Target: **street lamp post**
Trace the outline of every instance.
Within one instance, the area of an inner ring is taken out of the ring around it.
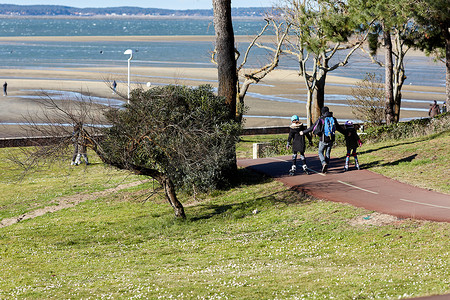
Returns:
[[[128,59],[128,91],[127,95],[128,99],[128,103],[129,103],[130,97],[130,62],[133,56],[133,51],[131,49],[127,49],[124,53],[124,55],[130,55]]]

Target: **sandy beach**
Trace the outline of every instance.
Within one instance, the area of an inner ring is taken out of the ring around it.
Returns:
[[[0,137],[14,137],[23,135],[23,129],[17,123],[24,123],[24,116],[37,115],[43,110],[38,101],[42,91],[68,91],[80,93],[86,97],[93,96],[109,99],[126,100],[113,93],[107,83],[113,80],[118,81],[118,94],[127,95],[127,67],[125,62],[123,67],[74,68],[66,69],[60,68],[22,69],[18,68],[2,69],[1,73],[0,82],[8,81],[8,93],[6,97],[0,95],[0,124]],[[303,80],[295,71],[283,70],[278,69],[268,75],[260,84],[251,86],[245,100],[248,111],[246,112],[245,127],[289,126],[289,117],[295,113],[301,117],[305,117],[305,106],[306,92]],[[209,68],[145,67],[131,67],[131,74],[132,88],[138,87],[147,88],[147,81],[153,85],[172,84],[192,85],[209,84],[217,87],[217,70],[213,67]],[[445,87],[420,86],[408,85],[403,88],[403,97],[420,101],[403,103],[402,118],[408,118],[427,117],[427,111],[431,102],[436,99],[442,103],[445,99]],[[326,103],[338,119],[342,120],[355,118],[346,104],[351,91],[351,85],[357,83],[356,79],[332,76],[328,75],[327,81],[326,95],[333,95]],[[163,40],[167,37],[138,37],[144,40]],[[16,40],[31,39],[30,37],[0,38],[0,40]],[[183,37],[188,40],[203,39],[212,37]],[[81,42],[88,37],[72,38]],[[48,39],[58,40],[58,37],[44,37]],[[133,37],[123,37],[128,40]]]

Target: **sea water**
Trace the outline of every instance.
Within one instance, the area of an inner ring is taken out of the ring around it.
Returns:
[[[101,66],[108,67],[123,66],[125,59],[123,53],[125,49],[134,49],[133,65],[139,66],[180,67],[215,67],[210,61],[210,56],[214,46],[213,42],[190,41],[170,41],[146,42],[110,41],[70,42],[70,36],[172,36],[187,35],[214,36],[213,20],[207,19],[182,18],[166,19],[130,18],[15,18],[0,18],[0,36],[68,36],[67,41],[0,41],[0,68],[67,68],[84,66],[89,67]],[[408,56],[405,60],[407,78],[405,84],[437,86],[445,86],[445,64],[433,62],[431,58],[420,56]],[[351,57],[347,66],[336,69],[331,75],[361,79],[368,71],[384,76],[384,69],[374,64],[361,52],[357,52]],[[233,21],[233,27],[236,35],[254,36],[261,30],[265,23],[263,19],[238,19]],[[270,55],[266,50],[253,47],[247,67],[256,67],[268,62]],[[293,57],[282,56],[279,68],[298,70],[298,63]],[[247,49],[248,43],[238,43],[238,50],[243,53]],[[336,56],[334,62],[344,57],[345,53]]]

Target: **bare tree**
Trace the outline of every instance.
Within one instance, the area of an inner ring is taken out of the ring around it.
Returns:
[[[248,46],[243,56],[243,58],[236,71],[238,78],[243,78],[243,84],[239,80],[236,82],[237,94],[236,98],[237,116],[238,120],[242,120],[242,112],[245,105],[244,99],[251,84],[257,84],[278,66],[281,54],[282,54],[282,47],[288,32],[288,27],[272,18],[265,18],[266,25],[261,30],[253,39]],[[268,51],[271,55],[267,63],[263,66],[252,69],[245,69],[251,50],[255,47],[261,48]],[[275,40],[273,44],[264,44],[258,41],[266,32],[270,25],[272,25],[275,36]],[[216,49],[212,53],[212,57],[211,61],[217,65],[216,56]],[[235,49],[237,62],[240,57],[240,53],[238,49]]]
[[[34,148],[23,148],[27,160],[24,162],[16,158],[15,161],[20,163],[26,169],[30,170],[40,164],[47,163],[54,163],[58,161],[66,160],[68,155],[72,152],[74,127],[78,124],[82,124],[85,137],[83,141],[91,146],[94,144],[93,138],[100,133],[100,128],[106,125],[106,119],[103,115],[107,108],[106,103],[101,104],[93,102],[89,96],[84,96],[82,92],[77,96],[74,94],[71,99],[66,96],[61,97],[44,92],[40,92],[40,100],[36,100],[39,104],[40,110],[31,112],[24,117],[26,125],[22,127],[26,136],[44,138],[36,140]]]
[[[391,29],[386,27],[383,31],[383,38],[385,54],[384,61],[378,59],[376,55],[373,51],[368,51],[362,47],[361,48],[364,52],[368,54],[372,61],[374,63],[385,68],[385,100],[386,120],[388,124],[400,121],[400,114],[402,95],[401,91],[407,77],[404,63],[404,58],[411,47],[406,42],[404,38],[417,28],[414,23],[408,22],[408,23],[399,24]]]
[[[382,79],[373,73],[367,73],[364,78],[364,79],[356,83],[355,87],[352,87],[351,92],[353,99],[348,99],[348,105],[352,108],[352,112],[358,119],[376,124],[382,124],[385,119],[384,102],[384,93]]]
[[[287,0],[284,6],[279,7],[290,29],[290,34],[287,47],[283,52],[294,56],[299,64],[299,75],[303,77],[307,90],[307,96],[306,113],[308,126],[311,126],[313,121],[319,117],[324,104],[326,77],[328,73],[347,64],[350,57],[362,44],[367,36],[359,37],[355,36],[349,41],[350,36],[357,30],[357,26],[348,12],[346,4],[340,1]],[[338,52],[344,53],[343,58],[337,61],[331,62]],[[312,62],[312,66],[308,65]]]
[[[146,90],[140,89],[133,90],[130,102],[122,107],[99,107],[96,114],[92,114],[92,108],[98,106],[91,101],[56,101],[49,97],[44,102],[44,119],[49,121],[42,127],[42,119],[30,118],[29,123],[32,128],[55,138],[55,143],[45,143],[30,149],[29,159],[21,164],[30,168],[50,157],[67,157],[72,141],[70,133],[74,124],[82,123],[84,128],[89,128],[85,133],[85,146],[92,149],[104,163],[140,175],[151,177],[160,183],[164,190],[167,200],[173,208],[176,218],[185,218],[184,208],[177,196],[177,189],[189,189],[193,187],[197,190],[213,189],[226,184],[229,180],[226,171],[235,156],[235,145],[241,126],[229,113],[228,107],[223,105],[223,97],[215,96],[210,86],[201,86],[197,88],[190,88],[182,86],[164,86]],[[109,126],[93,126],[103,119]]]

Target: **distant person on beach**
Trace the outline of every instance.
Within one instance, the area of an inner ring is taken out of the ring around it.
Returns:
[[[318,150],[318,154],[322,165],[322,173],[326,173],[329,165],[331,152],[332,147],[335,140],[335,132],[337,129],[340,133],[345,134],[345,130],[340,126],[335,117],[333,117],[333,113],[329,111],[329,107],[324,106],[321,111],[322,114],[315,123],[315,124],[305,130],[300,132],[301,135],[306,134],[311,132],[314,134],[319,136],[320,138]]]
[[[299,152],[300,154],[300,158],[302,162],[302,167],[305,174],[309,174],[305,156],[304,157],[306,147],[305,140],[305,135],[300,135],[300,131],[307,129],[299,120],[299,118],[296,114],[291,117],[291,122],[289,134],[287,144],[286,146],[287,150],[290,146],[291,141],[292,143],[292,149],[293,153],[292,160],[292,165],[289,173],[292,177],[296,172],[297,158]],[[311,146],[312,144],[312,140],[310,134],[305,134],[308,139]]]
[[[357,133],[356,129],[354,126],[353,122],[349,120],[345,124],[345,138],[347,151],[345,164],[344,171],[348,171],[349,167],[350,156],[354,156],[355,166],[359,171],[360,168],[357,156],[357,148],[362,145],[360,138]]]
[[[443,102],[442,108],[442,112],[443,114],[447,112],[447,106],[446,102]]]
[[[440,114],[440,110],[439,105],[438,105],[436,100],[434,100],[434,102],[431,106],[429,110],[428,115],[432,118],[433,118],[439,114]]]
[[[116,93],[117,83],[114,79],[112,86],[113,88],[113,94],[115,94]]]
[[[5,83],[3,85],[3,92],[4,96],[7,96],[7,83],[5,80]]]

